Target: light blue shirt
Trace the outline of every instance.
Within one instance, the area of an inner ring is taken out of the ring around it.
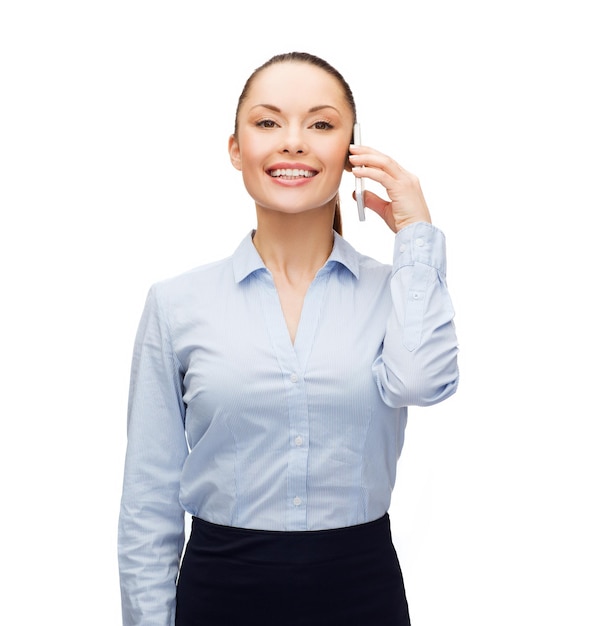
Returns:
[[[416,222],[395,236],[393,267],[359,254],[336,233],[332,253],[307,291],[294,345],[290,338],[272,278],[248,235],[232,256],[154,285],[149,292],[137,335],[132,363],[128,423],[128,443],[119,528],[119,553],[124,625],[170,626],[174,624],[176,578],[184,542],[184,512],[218,524],[268,530],[314,530],[362,524],[386,514],[396,476],[396,464],[402,448],[408,405],[430,405],[448,398],[458,387],[457,343],[453,322],[453,310],[446,286],[444,234],[430,224]]]

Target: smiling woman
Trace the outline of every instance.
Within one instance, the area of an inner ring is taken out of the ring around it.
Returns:
[[[265,210],[280,211],[292,214],[312,210],[326,215],[316,216],[324,222],[327,216],[333,222],[336,209],[335,201],[343,172],[347,162],[355,114],[338,78],[326,73],[325,69],[306,63],[290,61],[272,63],[256,74],[256,80],[249,84],[245,94],[241,97],[236,120],[236,129],[230,140],[229,150],[233,165],[241,170],[246,188],[255,201],[259,225]],[[305,173],[294,176],[281,172],[299,170]]]
[[[445,275],[445,236],[432,223],[418,180],[387,156],[369,147],[349,145],[356,116],[353,95],[341,75],[323,60],[305,53],[291,53],[274,57],[252,74],[239,98],[234,132],[229,140],[229,155],[256,207],[256,224],[231,257],[152,285],[135,342],[128,419],[128,443],[119,530],[120,573],[125,625],[225,626],[229,624],[339,626],[366,624],[409,625],[403,578],[391,538],[388,510],[410,405],[431,405],[447,398],[458,388],[457,345]],[[339,234],[338,190],[344,169],[382,184],[386,198],[366,191],[365,205],[381,216],[392,232],[393,264],[387,266],[356,252]],[[185,514],[193,517],[192,532],[181,564]],[[300,612],[285,611],[295,598]]]
[[[278,55],[274,56],[252,73],[247,81],[239,98],[232,139],[236,138],[238,134],[239,116],[242,110],[244,101],[250,94],[252,85],[262,71],[274,65],[291,62],[302,63],[320,69],[335,80],[341,93],[345,98],[348,110],[352,113],[353,121],[356,121],[356,106],[352,90],[342,75],[331,65],[319,57],[306,53],[297,52]],[[333,225],[335,231],[342,235],[341,217],[338,198],[336,196]],[[326,129],[330,128],[330,122],[318,121],[317,125]],[[318,104],[318,109],[327,108],[327,105]],[[316,108],[312,106],[309,112],[314,113]],[[293,93],[292,87],[288,86],[289,93]],[[345,167],[350,167],[346,160]],[[265,124],[263,119],[260,123]],[[268,123],[273,124],[271,119]]]

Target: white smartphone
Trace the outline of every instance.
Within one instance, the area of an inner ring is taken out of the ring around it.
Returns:
[[[363,178],[355,177],[355,194],[357,205],[359,220],[361,221],[365,221],[365,216],[364,193],[365,187]],[[354,124],[353,131],[353,145],[361,145],[360,125],[358,122]]]

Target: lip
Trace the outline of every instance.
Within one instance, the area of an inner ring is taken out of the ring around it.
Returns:
[[[301,163],[297,162],[279,162],[273,164],[267,168],[267,172],[278,169],[299,169],[309,171],[317,171],[316,169],[306,164]]]
[[[310,182],[317,175],[318,170],[306,164],[297,162],[279,162],[271,165],[265,171],[266,173],[275,183],[286,186],[298,186]],[[308,177],[303,177],[290,179],[271,176],[270,172],[276,170],[282,170],[280,169],[302,170],[308,172],[313,172],[313,175]]]

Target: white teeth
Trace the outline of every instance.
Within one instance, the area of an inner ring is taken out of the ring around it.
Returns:
[[[279,169],[275,170],[271,170],[269,174],[273,177],[282,177],[297,178],[304,177],[306,178],[314,176],[314,172],[310,170],[296,169]]]

